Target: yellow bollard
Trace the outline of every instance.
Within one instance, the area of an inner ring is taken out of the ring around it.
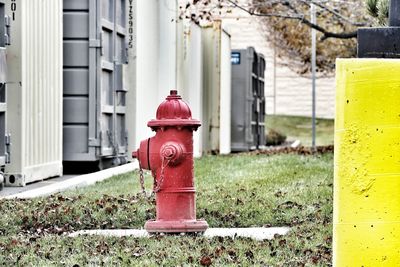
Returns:
[[[362,266],[366,267],[387,266],[400,266],[400,60],[390,59],[337,59],[337,87],[335,133],[335,170],[334,193],[333,238],[333,266]]]

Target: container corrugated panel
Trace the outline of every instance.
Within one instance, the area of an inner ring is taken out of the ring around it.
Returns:
[[[127,142],[127,133],[125,124],[126,104],[126,87],[123,81],[123,65],[127,60],[126,31],[126,0],[64,0],[64,96],[64,124],[63,128],[64,134],[64,161],[80,162],[91,161],[100,163],[100,168],[126,162]]]
[[[220,76],[221,74],[220,83],[221,90],[220,109],[220,154],[227,154],[231,153],[231,74],[231,38],[229,34],[222,29],[221,38],[221,49],[220,53],[221,67]]]
[[[206,152],[227,154],[231,152],[230,143],[231,128],[230,111],[230,83],[231,76],[230,57],[230,37],[228,33],[223,30],[221,21],[215,21],[213,24],[202,29],[203,57],[203,113],[202,117],[203,151]]]
[[[220,78],[221,60],[220,62],[221,39],[221,22],[214,22],[213,26],[202,28],[203,52],[203,89],[204,87],[203,96],[203,106],[202,125],[201,129],[203,137],[203,151],[206,153],[212,152],[213,153],[219,153],[220,145],[220,99],[221,97]]]
[[[7,87],[6,84],[7,80],[6,49],[6,44],[8,40],[8,35],[6,31],[5,8],[5,1],[1,0],[0,3],[0,20],[0,164],[1,172],[4,172],[4,167],[9,159],[6,147],[8,143],[6,136],[6,110],[7,112],[6,94]],[[0,173],[0,190],[3,182],[3,177]]]
[[[6,185],[17,186],[22,186],[30,182],[56,176],[62,175],[62,0],[23,0],[17,1],[6,0],[6,13],[11,19],[11,43],[7,50],[9,84],[7,101],[9,110],[7,114],[8,126],[8,131],[11,135],[12,140],[11,151],[11,164],[6,167]]]

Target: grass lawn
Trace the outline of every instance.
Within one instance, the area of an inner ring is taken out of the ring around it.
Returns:
[[[67,232],[84,229],[141,228],[147,219],[154,218],[155,212],[153,200],[140,197],[137,172],[115,177],[91,187],[49,197],[31,200],[0,200],[0,266],[100,266],[189,266],[206,265],[211,262],[213,266],[331,266],[331,261],[333,154],[328,154],[317,156],[279,155],[270,156],[259,155],[206,156],[196,161],[197,205],[198,217],[206,219],[211,227],[289,226],[293,229],[288,235],[275,238],[271,241],[255,241],[248,239],[215,238],[209,239],[199,236],[155,236],[149,239],[119,238],[92,236],[72,238],[66,236]],[[147,188],[151,187],[151,178],[147,176]]]
[[[266,115],[266,128],[275,130],[286,135],[288,140],[300,140],[303,146],[311,146],[312,142],[312,122],[311,118],[307,117],[288,116],[274,115]],[[327,145],[332,145],[334,141],[334,120],[326,119],[317,119],[316,130],[316,144],[320,146]]]

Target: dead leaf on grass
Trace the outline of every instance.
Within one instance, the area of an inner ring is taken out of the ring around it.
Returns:
[[[204,266],[210,266],[212,263],[212,259],[208,256],[203,256],[200,260],[200,264]]]

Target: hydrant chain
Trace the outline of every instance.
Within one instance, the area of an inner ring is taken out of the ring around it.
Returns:
[[[165,169],[168,165],[170,161],[170,159],[167,159],[166,162],[164,157],[162,157],[162,164],[160,172],[160,178],[158,183],[155,176],[154,179],[154,187],[153,191],[154,193],[158,193],[161,189],[162,183],[163,185],[164,177],[164,171]]]
[[[139,163],[139,176],[140,184],[142,192],[143,195],[146,196],[146,192],[144,182],[144,175],[142,167],[141,167]]]

